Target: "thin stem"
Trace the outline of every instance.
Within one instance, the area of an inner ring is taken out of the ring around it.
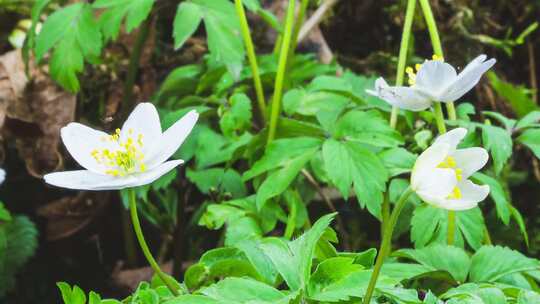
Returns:
[[[414,16],[416,4],[416,0],[408,0],[402,36],[399,53],[397,70],[396,75],[396,86],[400,86],[403,85],[404,79],[407,56],[412,27]],[[395,129],[398,120],[399,108],[393,105],[392,109],[390,121],[390,126]]]
[[[127,265],[130,267],[135,267],[137,261],[136,246],[134,236],[132,230],[132,225],[130,219],[129,211],[125,209],[122,204],[121,212],[122,214],[122,223],[124,242],[125,254],[126,252]]]
[[[280,114],[281,101],[282,97],[283,85],[287,64],[288,54],[290,47],[292,33],[292,29],[294,21],[295,3],[296,0],[290,0],[288,7],[285,26],[278,65],[278,68],[275,82],[274,93],[272,103],[270,120],[267,143],[270,143],[274,139],[276,131],[278,119]]]
[[[304,22],[305,15],[309,1],[310,0],[302,0],[300,7],[297,14],[293,29],[291,40],[291,44],[288,52],[288,64],[290,65],[294,56],[295,51],[297,47],[298,41],[299,33]]]
[[[247,56],[248,58],[253,76],[254,85],[257,97],[258,106],[259,108],[260,114],[264,122],[266,119],[266,103],[262,83],[260,78],[258,65],[255,51],[253,42],[251,36],[250,31],[242,1],[243,0],[235,0],[236,11],[240,21],[241,32],[246,49]]]
[[[289,214],[288,218],[284,235],[285,238],[289,240],[292,238],[296,225],[297,208],[295,203],[291,203],[290,206]]]
[[[137,209],[135,193],[134,189],[129,189],[129,204],[131,216],[133,227],[141,248],[145,257],[152,268],[161,280],[168,288],[174,296],[179,296],[178,292],[169,278],[160,268],[158,264],[153,257],[148,246],[146,242],[143,234],[138,216]]]
[[[133,88],[139,67],[142,50],[149,34],[152,23],[152,18],[147,18],[142,24],[139,28],[139,31],[129,59],[128,68],[126,79],[124,83],[123,90],[122,102],[121,104],[122,108],[121,112],[122,118],[126,117],[132,109],[134,104],[133,95]]]
[[[428,29],[432,45],[435,55],[439,56],[444,59],[442,45],[434,17],[429,1],[430,0],[419,0]],[[448,115],[449,120],[456,120],[456,112],[455,107],[453,102],[446,103]]]
[[[446,128],[444,120],[444,114],[443,116],[442,106],[440,102],[434,102],[434,112],[437,128],[439,133],[441,134],[446,133]]]
[[[447,244],[449,245],[453,245],[455,241],[456,218],[456,212],[452,210],[448,210],[448,217],[447,236]]]
[[[324,0],[321,4],[317,9],[302,26],[299,32],[298,38],[298,42],[303,41],[315,26],[319,24],[328,11],[339,1],[337,0]]]
[[[373,270],[366,293],[363,300],[363,304],[369,304],[375,289],[376,283],[386,256],[389,252],[392,236],[394,229],[400,214],[404,207],[406,203],[408,198],[414,191],[409,187],[404,191],[399,199],[396,204],[391,214],[390,219],[386,227],[379,252]]]

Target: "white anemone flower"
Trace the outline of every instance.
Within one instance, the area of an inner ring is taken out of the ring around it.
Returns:
[[[459,142],[465,137],[467,130],[463,128],[456,128],[438,137],[433,144],[418,157],[412,171],[411,180],[411,187],[424,202],[448,210],[466,210],[476,207],[478,203],[486,198],[490,190],[488,185],[477,185],[470,181],[469,177],[484,166],[487,162],[489,157],[487,152],[484,148],[476,147],[461,149],[457,149]]]
[[[1,184],[5,181],[6,175],[6,174],[5,170],[4,170],[0,168],[0,184]]]
[[[184,162],[180,160],[167,160],[173,155],[190,133],[198,118],[198,113],[194,110],[189,112],[164,132],[162,132],[159,116],[154,105],[150,103],[140,103],[133,111],[123,125],[121,129],[117,129],[112,135],[99,131],[78,123],[70,123],[61,129],[61,137],[64,144],[71,155],[85,170],[68,171],[51,173],[44,176],[45,182],[52,185],[65,188],[83,190],[111,190],[135,187],[151,183]]]
[[[440,57],[434,56],[433,60],[427,60],[422,64],[416,64],[416,72],[410,66],[406,69],[409,79],[409,86],[389,86],[382,77],[376,80],[374,90],[367,90],[367,92],[380,98],[392,105],[405,110],[418,111],[424,110],[430,107],[433,102],[444,102],[446,103],[455,101],[461,97],[474,87],[479,81],[482,75],[493,66],[497,62],[494,58],[487,60],[487,55],[480,55],[474,59],[458,74],[453,66],[443,61]]]

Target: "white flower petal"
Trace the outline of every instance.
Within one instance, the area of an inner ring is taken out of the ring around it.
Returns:
[[[457,100],[470,90],[477,84],[484,73],[488,70],[497,62],[494,58],[489,60],[481,63],[475,62],[472,67],[467,66],[457,77],[454,82],[449,85],[441,94],[439,100],[443,102],[451,102]]]
[[[415,83],[414,87],[417,87],[423,91],[428,92],[436,98],[438,98],[440,94],[447,86],[455,81],[457,76],[456,70],[448,63],[437,60],[430,60],[422,64],[416,76]],[[437,99],[433,100],[436,101],[440,101]]]
[[[419,195],[425,202],[435,206],[441,208],[448,210],[452,210],[459,211],[471,209],[476,207],[478,203],[482,201],[486,198],[490,191],[489,186],[486,185],[480,186],[473,183],[469,180],[459,182],[457,186],[460,190],[462,198],[458,199],[451,199],[444,197],[439,197],[433,196],[429,194],[425,195],[419,194]]]
[[[462,177],[464,180],[468,179],[471,175],[479,170],[484,167],[488,160],[489,156],[487,152],[484,148],[478,147],[471,147],[473,148],[460,149],[456,150],[452,155],[456,162],[458,168],[462,169]]]
[[[5,180],[6,174],[5,170],[1,169],[0,170],[0,184],[2,184]]]
[[[95,173],[87,170],[79,170],[75,171],[68,171],[51,173],[44,176],[44,179],[46,183],[59,187],[80,190],[113,190],[122,189],[127,187],[134,182],[134,178],[131,176],[121,177],[117,177]]]
[[[459,144],[467,134],[467,129],[463,128],[456,128],[454,129],[449,131],[443,134],[436,138],[434,145],[437,144],[445,143],[449,145],[450,145],[450,154],[454,154],[453,153]]]
[[[194,126],[199,116],[195,109],[184,115],[184,116],[163,133],[158,142],[158,143],[145,159],[145,163],[147,168],[151,169],[159,165],[171,157],[178,149],[190,133]]]
[[[411,176],[411,185],[414,190],[418,190],[425,176],[430,174],[429,172],[435,169],[439,164],[445,160],[448,155],[450,148],[449,144],[442,144],[432,145],[423,152],[417,159],[413,168]]]
[[[135,187],[152,183],[156,180],[176,167],[184,162],[183,160],[171,160],[173,161],[168,161],[160,165],[149,171],[142,173],[138,173],[131,176],[136,180],[128,186],[131,187]]]
[[[421,111],[431,107],[431,100],[417,91],[410,87],[398,86],[390,86],[385,82],[383,78],[378,78],[375,84],[375,91],[371,90],[367,90],[368,93],[376,96],[392,105],[402,109],[414,111]]]
[[[80,165],[89,170],[98,173],[103,173],[106,169],[105,167],[97,162],[91,154],[95,150],[107,149],[114,150],[118,148],[118,143],[107,140],[109,136],[107,133],[93,129],[78,123],[70,123],[61,129],[61,138],[68,151],[71,155]]]
[[[130,136],[136,141],[141,134],[143,143],[142,152],[146,154],[157,145],[158,141],[162,134],[160,121],[158,113],[155,107],[152,103],[139,103],[131,113],[123,125],[121,130],[120,139],[121,142],[125,142]]]
[[[484,62],[487,58],[488,57],[484,54],[481,54],[472,60],[460,73],[461,74],[469,71],[469,70],[474,68]]]
[[[422,174],[420,181],[415,189],[417,193],[421,198],[425,197],[445,198],[449,196],[458,182],[455,173],[452,169],[448,169],[436,168]]]

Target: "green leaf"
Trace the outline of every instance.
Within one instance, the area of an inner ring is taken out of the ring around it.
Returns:
[[[387,121],[381,116],[379,111],[373,110],[365,112],[363,111],[354,110],[348,112],[339,119],[335,128],[334,137],[340,139],[371,145],[378,147],[395,147],[403,143],[403,140],[399,132],[390,127]]]
[[[175,69],[169,73],[161,85],[158,94],[158,98],[163,99],[163,100],[171,96],[181,96],[189,94],[194,93],[201,74],[203,70],[201,65],[193,65],[186,65]],[[179,115],[175,121],[180,117]]]
[[[470,277],[470,281],[475,282],[494,282],[507,275],[525,271],[536,270],[540,267],[540,263],[536,260],[526,257],[520,253],[506,247],[494,246],[484,246],[477,251],[473,256],[471,260]]]
[[[236,248],[230,247],[224,247],[210,250],[203,254],[198,263],[193,265],[188,268],[185,274],[185,283],[189,289],[196,289],[220,277],[237,277],[248,276],[262,281],[262,278],[242,251]]]
[[[522,129],[530,127],[539,127],[540,125],[540,111],[532,111],[519,120],[516,125],[516,129]]]
[[[84,60],[91,61],[98,57],[103,46],[101,33],[94,19],[93,12],[89,4],[83,3],[76,3],[58,10],[47,18],[40,33],[36,39],[35,53],[38,61],[40,61],[46,53],[54,47],[54,51],[49,62],[51,76],[57,81],[66,89],[72,92],[78,92],[80,87],[77,77],[77,73],[83,72]]]
[[[314,257],[315,247],[336,214],[329,214],[320,218],[310,229],[297,239],[291,242],[288,242],[278,238],[268,238],[263,240],[260,247],[264,254],[268,256],[291,290],[304,289],[310,278],[311,272],[312,261]]]
[[[222,302],[205,296],[199,295],[181,295],[173,299],[165,301],[164,304],[225,304]]]
[[[252,111],[251,102],[249,98],[245,94],[241,93],[237,93],[232,96],[229,101],[230,105],[224,110],[221,118],[219,122],[221,129],[225,136],[232,137],[236,136],[236,133],[244,131],[250,127],[252,119]]]
[[[425,266],[430,268],[434,271],[439,270],[445,271],[451,274],[454,279],[458,282],[465,282],[467,277],[471,261],[466,253],[463,249],[457,247],[445,245],[432,245],[419,249],[402,249],[395,252],[392,256],[405,257],[411,259]]]
[[[499,174],[502,170],[512,153],[512,140],[510,135],[507,130],[495,126],[487,125],[482,125],[482,140],[484,144],[485,148],[489,150],[492,156],[495,170],[496,174]]]
[[[181,2],[178,6],[174,20],[173,27],[174,46],[176,50],[177,49],[181,48],[187,39],[195,32],[199,25],[202,19],[202,12],[199,6],[191,2]]]
[[[383,195],[388,175],[384,166],[380,159],[372,152],[360,144],[351,142],[340,142],[334,139],[329,139],[324,142],[322,151],[326,172],[329,178],[345,198],[348,198],[350,187],[353,185],[360,204],[363,207],[367,206],[370,213],[379,218]]]
[[[0,225],[2,221],[3,222],[8,222],[12,220],[12,217],[9,211],[7,210],[2,202],[0,202]]]
[[[540,129],[528,129],[523,132],[517,139],[518,141],[526,146],[533,152],[536,157],[540,159]]]
[[[527,89],[522,86],[517,86],[502,80],[493,72],[488,72],[487,75],[490,82],[495,91],[509,103],[512,108],[516,113],[518,117],[522,117],[533,111],[538,109],[538,107],[534,101],[531,96],[531,90]]]
[[[123,19],[125,19],[125,24],[126,32],[129,33],[140,25],[149,16],[155,1],[153,0],[97,0],[91,5],[95,8],[107,8],[100,16],[99,22],[106,39],[111,39],[115,40],[118,36]]]
[[[269,199],[279,195],[285,191],[308,162],[313,156],[318,149],[319,148],[313,148],[307,151],[302,155],[290,160],[280,168],[272,172],[268,176],[257,190],[256,203],[258,209],[260,210]]]
[[[238,172],[233,169],[213,168],[209,169],[195,171],[190,169],[187,170],[187,176],[190,181],[194,183],[203,194],[208,194],[212,191],[227,192],[231,194],[233,198],[239,198],[247,196],[247,190]]]
[[[270,170],[287,165],[291,160],[298,157],[306,154],[320,147],[321,143],[320,139],[309,137],[299,137],[295,138],[289,138],[273,140],[267,148],[263,157],[253,164],[251,168],[243,174],[243,180],[248,180]]]
[[[489,185],[490,189],[489,195],[493,200],[495,204],[497,213],[498,216],[505,225],[508,225],[510,218],[510,209],[511,205],[508,194],[498,180],[483,173],[478,172],[473,175],[473,180],[478,181],[482,184]]]
[[[414,243],[416,247],[420,248],[425,246],[432,242],[440,241],[445,243],[447,232],[448,212],[443,209],[433,207],[427,204],[422,204],[415,208],[411,222],[411,239]],[[477,207],[469,210],[456,212],[456,222],[457,236],[456,243],[462,243],[464,238],[473,249],[480,247],[484,237],[484,230],[485,226],[483,216],[479,208]]]
[[[468,303],[491,304],[507,304],[506,297],[503,291],[495,286],[487,284],[478,284],[468,283],[449,290],[446,293],[442,295],[442,298],[449,299],[453,298],[457,300],[457,303]]]
[[[67,283],[63,282],[58,282],[57,285],[61,292],[62,296],[62,298],[65,304],[85,304],[86,302],[86,296],[84,292],[77,286],[73,286],[73,290]]]
[[[220,301],[220,303],[236,303],[240,304],[245,303],[245,304],[256,303],[264,304],[277,303],[286,297],[283,293],[269,285],[245,278],[227,278],[219,282],[200,291],[203,294],[213,299]]]
[[[200,14],[204,22],[206,30],[208,46],[211,55],[216,61],[226,65],[228,70],[235,79],[239,77],[242,67],[242,63],[245,53],[243,42],[240,35],[240,24],[233,4],[227,0],[193,0],[186,2],[197,7],[198,12],[194,13],[195,7],[190,8],[189,26],[193,27],[195,17],[192,15]],[[180,33],[177,39],[175,35],[175,46],[181,46],[181,38],[186,37],[186,33]],[[181,20],[175,20],[175,30],[180,24]]]
[[[403,148],[391,148],[378,153],[379,158],[381,159],[387,169],[389,173],[390,177],[392,177],[406,173],[411,171],[415,163],[416,159],[416,155]]]
[[[334,302],[342,300],[349,300],[351,296],[358,295],[357,289],[359,289],[362,283],[367,285],[368,280],[357,280],[367,275],[358,273],[364,268],[360,265],[354,263],[354,259],[345,257],[336,257],[327,259],[320,263],[310,278],[307,288],[307,293],[312,300],[328,302]]]

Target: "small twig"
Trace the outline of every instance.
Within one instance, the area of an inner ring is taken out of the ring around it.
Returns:
[[[533,172],[536,179],[540,182],[540,166],[537,158],[533,155],[532,158],[533,168]]]
[[[535,56],[533,42],[532,44],[530,40],[527,40],[527,44],[529,60],[529,66],[530,84],[533,91],[532,99],[533,99],[535,103],[538,103],[538,85],[536,75],[536,71]]]
[[[332,212],[337,212],[335,207],[331,200],[324,192],[318,183],[315,179],[306,169],[302,169],[302,173],[306,178],[310,184],[314,187],[319,195],[323,200]],[[346,251],[350,249],[350,238],[345,228],[344,222],[342,218],[338,212],[336,218],[336,223],[337,221],[339,231],[343,239],[343,247]]]
[[[318,25],[326,14],[326,12],[332,8],[339,0],[325,0],[311,16],[303,25],[300,30],[298,37],[298,44],[305,39],[310,31],[317,25]]]

